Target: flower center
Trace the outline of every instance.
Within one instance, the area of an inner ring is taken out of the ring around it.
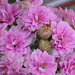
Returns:
[[[14,47],[15,49],[17,46],[16,42],[15,40],[12,44]]]
[[[58,39],[62,41],[62,38],[60,38]]]
[[[45,65],[41,65],[41,68],[44,69],[45,67]]]
[[[59,40],[63,41],[61,40],[63,40],[63,35],[60,35]]]
[[[12,45],[16,48],[18,46],[16,45]]]
[[[41,19],[39,17],[35,15],[35,21],[37,22]]]

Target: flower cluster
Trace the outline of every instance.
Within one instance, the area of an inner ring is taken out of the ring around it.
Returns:
[[[16,2],[12,4],[8,3],[8,0],[0,0],[0,75],[75,75],[75,37],[75,14],[73,10],[68,10],[67,7],[64,11],[62,8],[53,8],[49,6],[42,6],[43,0],[25,0],[19,1],[21,0],[16,0]]]

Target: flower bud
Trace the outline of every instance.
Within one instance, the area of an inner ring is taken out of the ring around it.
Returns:
[[[37,32],[37,34],[40,38],[44,39],[48,39],[51,35],[51,31],[50,27],[47,27],[46,25],[42,25],[44,26],[41,26]]]
[[[50,50],[51,46],[48,40],[43,40],[42,38],[39,42],[39,49],[43,51],[47,51],[48,52]]]

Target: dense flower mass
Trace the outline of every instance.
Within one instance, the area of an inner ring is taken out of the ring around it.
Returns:
[[[68,10],[67,7],[64,11],[62,8],[54,8],[50,6],[42,6],[43,0],[16,0],[16,2],[11,4],[7,2],[11,2],[8,0],[0,0],[0,75],[75,75],[75,14],[73,10]]]

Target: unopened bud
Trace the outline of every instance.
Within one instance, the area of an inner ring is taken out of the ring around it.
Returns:
[[[48,40],[43,40],[42,38],[39,42],[39,49],[43,51],[47,51],[48,52],[50,50],[51,46]]]
[[[48,39],[51,35],[51,31],[50,27],[47,27],[46,25],[42,25],[44,26],[41,26],[37,32],[37,34],[40,38],[44,39]]]

